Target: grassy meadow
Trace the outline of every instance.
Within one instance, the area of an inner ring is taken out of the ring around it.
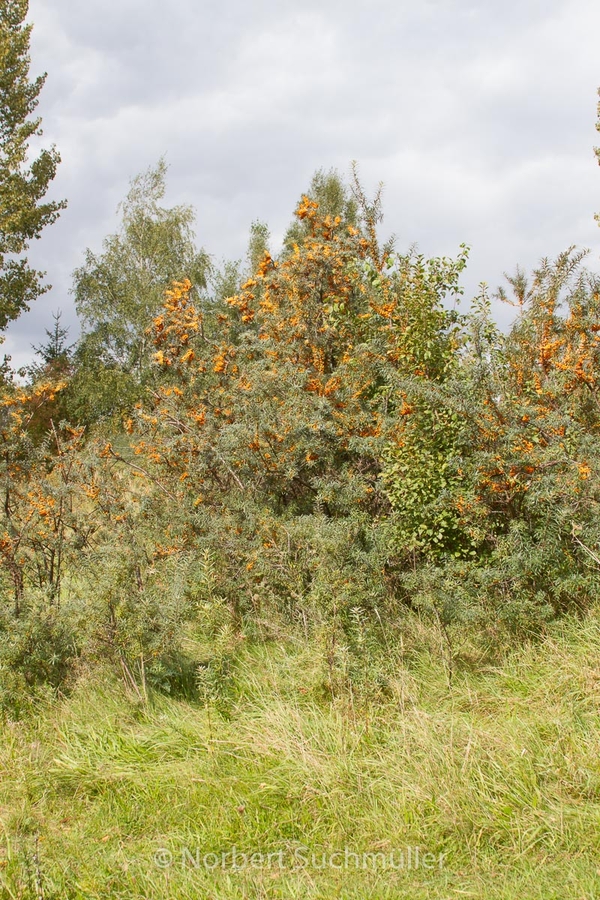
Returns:
[[[326,698],[314,653],[299,643],[239,649],[226,693],[209,703],[127,695],[121,683],[81,674],[70,697],[41,707],[22,721],[3,724],[0,754],[0,894],[2,898],[196,900],[327,898],[481,898],[487,900],[591,900],[600,894],[600,618],[591,615],[585,622],[570,620],[554,625],[543,641],[513,650],[500,663],[456,666],[451,681],[434,647],[403,655],[383,694],[369,701],[348,691]]]

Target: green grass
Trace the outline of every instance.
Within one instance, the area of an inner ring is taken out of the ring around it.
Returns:
[[[349,694],[332,702],[319,701],[314,689],[317,665],[310,650],[282,646],[243,650],[235,670],[233,695],[222,710],[155,697],[148,706],[133,703],[118,685],[88,673],[70,698],[41,709],[36,720],[1,725],[0,770],[0,896],[4,898],[145,898],[149,900],[270,898],[383,900],[468,897],[489,900],[587,900],[600,897],[600,619],[592,617],[583,622],[562,622],[543,643],[516,650],[497,669],[456,673],[450,689],[440,661],[423,653],[397,670],[388,699],[369,703]],[[235,846],[239,854],[275,854],[260,866],[232,868],[230,855],[219,869],[191,865],[189,856],[230,853]],[[418,846],[421,853],[444,854],[443,866],[389,869],[389,854]],[[347,868],[317,867],[329,855],[348,847],[348,854],[379,853],[384,856],[358,869],[352,855]],[[160,868],[154,854],[163,847],[172,854],[172,865]]]

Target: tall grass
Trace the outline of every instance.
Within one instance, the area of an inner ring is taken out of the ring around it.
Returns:
[[[348,691],[326,701],[318,691],[319,666],[311,647],[282,645],[243,649],[238,655],[226,703],[194,704],[153,696],[148,704],[132,701],[118,684],[89,672],[69,698],[40,709],[36,720],[2,725],[0,756],[0,895],[9,899],[150,898],[154,900],[260,898],[411,898],[469,897],[490,900],[591,900],[600,894],[600,619],[558,623],[544,641],[512,652],[499,666],[478,671],[456,670],[450,684],[440,659],[423,651],[397,667],[384,698],[369,700]],[[415,865],[415,847],[434,856],[432,866]],[[404,850],[404,868],[390,868],[390,853],[398,866]]]

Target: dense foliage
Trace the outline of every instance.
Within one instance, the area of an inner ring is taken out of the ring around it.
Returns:
[[[380,197],[368,201],[356,177],[348,189],[335,174],[319,173],[299,204],[280,253],[272,256],[266,225],[253,224],[247,262],[218,269],[194,247],[190,210],[161,208],[165,171],[163,163],[135,181],[123,209],[123,229],[75,273],[75,293],[85,329],[77,348],[69,347],[58,317],[24,385],[5,376],[2,399],[2,488],[0,570],[7,598],[1,613],[0,664],[8,673],[7,702],[25,686],[66,685],[81,659],[111,659],[135,693],[154,687],[209,692],[225,677],[228,656],[240,636],[272,640],[283,626],[315,639],[323,655],[326,690],[337,690],[337,670],[360,672],[363,657],[396,636],[410,610],[430,618],[442,636],[451,672],[467,623],[483,633],[533,633],[566,610],[583,610],[597,599],[600,537],[598,525],[599,475],[600,282],[583,267],[584,255],[569,249],[554,262],[543,261],[529,282],[519,269],[499,298],[517,307],[513,325],[505,335],[494,324],[485,286],[467,314],[457,311],[467,248],[454,259],[428,259],[379,243]],[[190,653],[190,643],[212,636],[206,664]]]
[[[252,223],[247,261],[216,266],[195,244],[189,207],[163,208],[165,167],[163,162],[135,180],[122,210],[122,228],[76,271],[74,291],[84,330],[77,347],[69,346],[58,316],[24,382],[4,375],[1,403],[2,475],[0,571],[6,599],[0,613],[0,659],[7,702],[28,691],[67,685],[82,660],[110,659],[135,694],[153,687],[209,694],[223,687],[237,640],[272,640],[283,632],[313,639],[323,661],[324,687],[334,693],[345,680],[366,680],[364,659],[379,657],[381,685],[385,683],[385,649],[415,612],[438,628],[450,677],[465,633],[532,635],[565,611],[582,612],[598,599],[600,454],[600,279],[584,268],[585,254],[569,249],[554,261],[544,260],[529,280],[519,268],[496,298],[516,308],[507,334],[495,327],[485,284],[467,312],[458,311],[468,250],[462,246],[456,259],[428,258],[380,242],[381,199],[368,200],[355,173],[348,187],[333,173],[319,173],[301,198],[280,252],[271,252],[267,226]]]

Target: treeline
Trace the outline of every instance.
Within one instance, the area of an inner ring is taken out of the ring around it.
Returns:
[[[23,381],[5,372],[1,398],[2,481],[0,568],[4,598],[0,622],[0,659],[6,703],[47,685],[64,688],[84,661],[110,661],[135,693],[153,687],[190,692],[222,675],[223,655],[202,661],[190,651],[191,638],[229,649],[240,639],[273,640],[286,633],[317,640],[332,691],[340,658],[347,679],[371,651],[385,654],[415,611],[441,631],[452,666],[457,640],[467,629],[491,636],[532,634],[565,611],[584,611],[599,594],[600,279],[583,267],[583,254],[570,249],[553,262],[544,261],[529,279],[518,270],[502,299],[515,307],[514,323],[506,335],[496,327],[485,287],[466,313],[457,312],[466,248],[454,260],[402,253],[378,240],[381,198],[367,199],[356,177],[348,187],[334,174],[319,173],[298,205],[279,254],[272,253],[266,225],[253,224],[246,262],[218,266],[194,244],[191,209],[162,207],[165,172],[163,163],[134,181],[122,211],[122,226],[74,274],[74,293],[84,332],[74,347],[58,319]]]

